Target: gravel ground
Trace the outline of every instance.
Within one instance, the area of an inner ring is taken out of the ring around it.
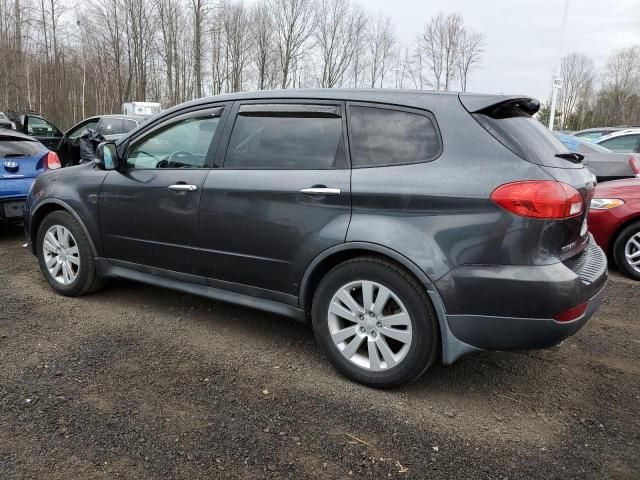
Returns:
[[[435,367],[416,383],[401,389],[381,392],[351,383],[335,373],[316,348],[310,328],[281,317],[129,282],[110,283],[102,292],[74,300],[54,295],[38,270],[36,259],[20,246],[24,238],[18,228],[0,228],[0,478],[117,478],[328,478],[493,478],[640,478],[640,317],[638,306],[639,284],[613,274],[603,307],[585,328],[558,349],[523,353],[482,353],[467,357],[450,367]]]

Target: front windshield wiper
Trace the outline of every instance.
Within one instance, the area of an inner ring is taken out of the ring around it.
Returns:
[[[580,163],[584,160],[584,155],[577,153],[573,153],[569,152],[571,153],[559,153],[555,154],[555,157],[561,158],[567,160],[568,160],[574,163]]]

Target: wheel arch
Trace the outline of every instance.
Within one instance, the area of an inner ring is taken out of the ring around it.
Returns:
[[[72,215],[81,227],[89,242],[94,257],[98,256],[93,240],[84,222],[76,211],[64,201],[56,199],[50,199],[40,203],[31,214],[30,227],[29,231],[31,247],[33,253],[36,254],[36,242],[38,230],[43,220],[51,213],[58,211],[64,211]]]
[[[299,305],[308,322],[310,315],[310,311],[314,293],[322,277],[330,270],[341,262],[361,256],[373,255],[387,259],[399,265],[415,277],[425,288],[433,305],[439,325],[440,340],[442,362],[446,365],[451,364],[466,353],[481,350],[457,339],[449,329],[445,307],[433,283],[429,278],[418,266],[405,256],[390,248],[377,244],[365,242],[347,242],[327,249],[315,258],[307,268],[302,279],[299,298]]]

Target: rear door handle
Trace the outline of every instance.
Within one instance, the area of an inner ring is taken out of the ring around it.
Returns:
[[[167,187],[169,190],[181,192],[193,192],[197,190],[197,186],[196,185],[186,184],[174,184]]]
[[[300,191],[301,193],[311,195],[341,195],[341,190],[337,188],[319,187],[312,187],[310,188],[305,188]]]

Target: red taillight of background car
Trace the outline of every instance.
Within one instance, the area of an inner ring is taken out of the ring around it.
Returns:
[[[44,164],[45,168],[50,169],[57,169],[61,168],[61,163],[58,156],[55,152],[48,152],[46,156],[45,157]]]
[[[638,160],[635,156],[631,156],[628,161],[629,165],[635,176],[640,176],[640,166]]]
[[[571,186],[560,182],[543,180],[544,181],[522,181],[505,184],[495,189],[491,196],[491,200],[504,209],[519,216],[540,219],[564,219],[579,215],[583,212],[584,204],[583,199],[579,192]]]

